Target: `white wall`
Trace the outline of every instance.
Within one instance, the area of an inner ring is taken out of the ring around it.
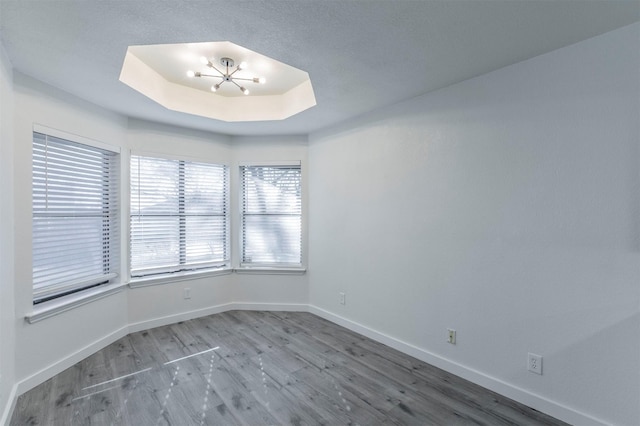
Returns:
[[[10,62],[6,56],[4,49],[0,44],[0,425],[2,421],[2,413],[8,411],[4,408],[11,403],[12,398],[11,391],[15,381],[14,370],[14,356],[15,338],[13,325],[14,321],[13,292],[14,274],[14,262],[13,247],[14,241],[13,218],[13,146],[13,75]]]
[[[97,107],[21,74],[14,73],[14,129],[15,133],[13,162],[15,173],[14,190],[15,240],[15,293],[14,297],[15,315],[14,323],[16,340],[15,380],[20,383],[20,393],[43,378],[41,371],[46,371],[45,377],[71,365],[83,356],[121,336],[126,332],[127,320],[127,299],[125,291],[34,324],[28,324],[23,317],[32,310],[31,198],[31,172],[33,123],[38,124],[118,146],[126,137],[126,118]]]
[[[330,130],[311,135],[309,145],[310,242],[309,303],[326,316],[389,340],[440,366],[577,424],[601,421],[624,425],[640,425],[640,234],[638,218],[640,211],[640,82],[640,23],[630,26],[373,113]],[[543,355],[544,376],[526,372],[527,352]],[[457,345],[446,344],[446,328],[457,329]],[[339,305],[338,292],[346,292],[347,305]]]

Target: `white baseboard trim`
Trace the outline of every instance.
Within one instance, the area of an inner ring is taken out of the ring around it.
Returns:
[[[14,384],[12,387],[5,407],[0,418],[0,425],[4,425],[9,424],[11,418],[16,404],[18,394],[17,393],[18,385]]]
[[[548,399],[463,365],[453,362],[433,353],[397,339],[318,307],[309,304],[308,311],[327,320],[342,326],[434,366],[486,388],[499,394],[561,420],[570,424],[585,426],[603,426],[609,423]]]
[[[263,311],[276,311],[299,312],[309,312],[309,305],[305,304],[287,304],[265,303],[241,302],[236,302],[231,305],[235,306],[229,310],[240,310]]]
[[[234,302],[162,317],[130,324],[119,329],[95,341],[61,360],[55,362],[26,378],[14,385],[7,406],[12,409],[18,396],[40,384],[78,362],[128,334],[192,319],[233,310],[292,311],[308,312],[308,304],[285,304],[242,302]],[[10,418],[6,408],[3,416]],[[0,425],[5,424],[0,421]]]
[[[127,335],[129,327],[125,326],[117,330],[106,335],[62,359],[55,362],[26,378],[21,380],[17,384],[17,395],[20,395],[63,371],[117,340]]]
[[[481,386],[571,424],[587,426],[591,425],[604,426],[607,422],[558,403],[463,365],[454,362],[430,352],[313,305],[242,302],[234,302],[129,324],[95,341],[79,350],[20,381],[13,386],[5,408],[0,419],[0,426],[9,423],[18,396],[52,377],[92,354],[130,333],[233,310],[309,312],[363,335]]]
[[[283,304],[265,303],[243,302],[233,302],[181,313],[152,319],[130,324],[128,331],[130,333],[146,330],[153,328],[172,324],[219,313],[235,310],[272,311],[287,311],[308,312],[308,304]]]
[[[197,318],[211,315],[232,310],[234,303],[227,303],[210,307],[184,312],[142,321],[134,323],[130,323],[128,329],[128,333],[132,333],[172,324]]]

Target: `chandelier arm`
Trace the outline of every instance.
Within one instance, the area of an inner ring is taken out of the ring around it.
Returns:
[[[211,65],[207,65],[211,68],[212,68],[220,74],[220,77],[224,77],[225,75],[224,73],[219,70],[212,64],[209,64]]]
[[[237,86],[243,94],[248,95],[249,93],[249,91],[245,88],[239,85],[232,79],[229,80],[229,81]]]
[[[229,76],[233,76],[236,72],[241,70],[240,66],[238,65],[235,70],[232,71],[229,75]]]
[[[223,78],[223,76],[219,75],[215,75],[199,73],[199,75],[197,74],[194,76],[199,77],[206,77],[219,78]]]
[[[233,78],[233,80],[248,81],[254,82],[253,81],[255,80],[252,78],[243,78],[235,77],[237,78]]]
[[[242,87],[233,80],[237,80],[235,79],[230,79],[232,80],[228,80],[235,85],[240,89],[242,90]]]

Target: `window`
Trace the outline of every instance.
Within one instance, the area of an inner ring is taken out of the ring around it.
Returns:
[[[118,188],[119,180],[119,153],[108,150],[100,143],[87,144],[56,137],[60,132],[54,131],[55,136],[37,132],[33,132],[33,184],[32,188],[33,216],[32,220],[33,280],[34,304],[109,282],[117,278],[119,253]],[[89,142],[81,138],[72,138],[80,141]]]
[[[139,156],[131,156],[131,277],[137,277],[219,267],[229,265],[228,174],[228,167],[221,165]]]
[[[240,166],[242,198],[241,227],[242,238],[241,251],[241,266],[281,266],[290,267],[301,266],[302,262],[301,171],[300,164],[289,166]]]

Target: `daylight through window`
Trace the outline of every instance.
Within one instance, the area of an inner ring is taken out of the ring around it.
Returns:
[[[140,156],[131,156],[131,276],[136,277],[218,267],[229,265],[228,171],[228,167],[222,165]]]
[[[299,164],[290,166],[241,166],[242,211],[241,218],[242,245],[241,266],[302,266],[302,212],[301,189],[301,169]]]

